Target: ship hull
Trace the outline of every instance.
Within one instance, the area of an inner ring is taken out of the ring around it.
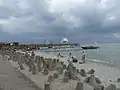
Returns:
[[[89,46],[85,46],[87,47],[80,47],[83,49],[98,49],[100,47]]]

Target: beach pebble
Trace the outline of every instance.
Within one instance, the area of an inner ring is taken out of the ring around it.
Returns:
[[[75,89],[76,90],[84,90],[83,83],[79,82],[78,81]]]
[[[86,77],[87,75],[84,69],[81,69],[80,74],[81,76]]]
[[[120,82],[120,78],[117,78],[117,82]]]
[[[94,71],[96,70],[92,69],[88,71],[87,74],[94,74],[96,72]]]
[[[112,84],[108,85],[109,86],[105,89],[108,90],[116,90],[116,85]]]

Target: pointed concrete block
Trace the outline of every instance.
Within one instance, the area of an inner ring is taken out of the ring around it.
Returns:
[[[44,75],[48,75],[49,72],[47,68],[45,68],[43,72]]]
[[[59,77],[58,73],[54,73],[54,78],[58,78]]]
[[[68,77],[64,77],[63,80],[63,82],[68,83],[69,82],[69,78]]]
[[[101,80],[99,78],[95,78],[97,83],[98,84],[102,84]]]
[[[120,82],[120,78],[117,78],[117,82]]]
[[[104,86],[102,85],[96,85],[95,87],[94,85],[94,90],[105,90]]]
[[[88,84],[93,86],[97,85],[96,78],[94,75],[90,75],[92,76],[85,78],[84,82]]]
[[[80,74],[81,76],[86,77],[87,75],[87,74],[84,69],[81,69]]]
[[[51,86],[50,82],[45,82],[44,86],[44,90],[52,90],[52,86]]]
[[[94,71],[96,70],[92,69],[88,71],[87,74],[94,74],[96,72]]]
[[[109,86],[105,89],[108,90],[116,90],[116,85],[112,84],[108,85]]]
[[[76,90],[84,90],[83,83],[79,82],[78,81],[75,89]]]
[[[48,78],[48,82],[51,82],[55,80],[53,79],[55,79],[53,75],[49,75]]]

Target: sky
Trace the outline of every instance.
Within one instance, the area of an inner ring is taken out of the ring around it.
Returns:
[[[52,41],[54,43],[60,43],[60,40],[65,37],[68,38],[69,42],[84,43],[91,43],[96,42],[100,43],[111,42],[120,42],[120,0],[0,0],[0,42],[4,42],[3,41],[7,42],[18,41],[22,43],[43,43],[45,39],[46,40]]]

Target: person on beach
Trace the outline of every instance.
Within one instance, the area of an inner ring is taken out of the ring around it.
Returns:
[[[60,55],[60,53],[58,53],[57,57],[61,56]]]
[[[82,53],[82,58],[81,59],[84,64],[86,61],[86,55],[84,51]]]
[[[67,60],[70,61],[72,57],[72,55],[73,54],[69,53]]]
[[[65,57],[63,56],[62,56],[59,52],[57,56],[58,57]]]
[[[72,62],[77,63],[78,62],[77,58],[73,57],[72,58]]]
[[[71,55],[73,54],[69,53],[69,57],[73,56]]]

